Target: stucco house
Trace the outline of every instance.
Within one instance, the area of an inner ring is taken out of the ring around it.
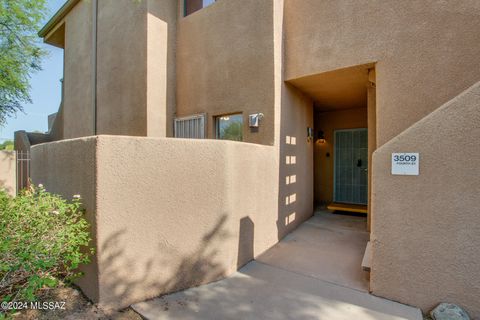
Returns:
[[[48,190],[65,195],[81,194],[91,223],[97,254],[79,284],[84,292],[95,301],[116,307],[225,277],[278,242],[282,238],[312,216],[315,206],[343,206],[344,210],[367,211],[371,258],[369,290],[376,295],[429,310],[443,300],[463,305],[472,316],[480,317],[480,169],[480,81],[480,3],[476,0],[443,1],[271,0],[140,0],[69,0],[39,33],[47,43],[64,49],[63,100],[50,132],[31,149],[31,174],[34,182],[44,184]]]

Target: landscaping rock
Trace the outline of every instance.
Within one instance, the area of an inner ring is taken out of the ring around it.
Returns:
[[[448,303],[441,303],[429,313],[434,320],[470,320],[470,318],[466,312],[461,308],[458,306],[454,304]]]

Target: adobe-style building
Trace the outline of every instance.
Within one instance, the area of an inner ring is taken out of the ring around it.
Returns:
[[[97,253],[80,285],[89,298],[118,308],[154,296],[225,277],[273,245],[311,216],[316,205],[340,204],[349,209],[367,208],[372,259],[369,289],[373,294],[428,310],[444,300],[464,306],[472,316],[480,316],[480,172],[478,168],[480,156],[480,3],[475,0],[444,1],[264,0],[140,0],[69,0],[39,33],[47,43],[64,49],[63,100],[46,143],[32,147],[32,179],[65,196],[81,193],[92,228]]]

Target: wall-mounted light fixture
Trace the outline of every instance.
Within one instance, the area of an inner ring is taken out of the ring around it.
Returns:
[[[326,142],[325,135],[323,131],[321,129],[319,132],[318,130],[316,142],[322,144]]]
[[[249,117],[249,127],[252,128],[258,128],[260,120],[264,118],[264,114],[262,113],[258,113],[254,114],[250,114]]]

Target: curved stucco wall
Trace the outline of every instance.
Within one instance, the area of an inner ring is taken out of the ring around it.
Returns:
[[[32,147],[32,177],[35,183],[43,183],[49,191],[61,194],[68,198],[78,193],[83,195],[89,218],[93,223],[97,250],[97,256],[80,285],[89,297],[108,307],[119,308],[160,294],[211,281],[227,276],[278,241],[278,177],[279,167],[276,147],[224,141],[139,138],[115,136],[100,136],[44,144]]]
[[[480,135],[480,82],[414,125],[376,151],[373,158],[373,219],[372,224],[373,262],[371,277],[371,290],[375,294],[405,303],[421,307],[425,312],[441,302],[453,302],[465,307],[473,318],[480,317],[480,219],[478,205],[480,198],[480,172],[478,168],[480,153],[478,142]],[[390,175],[392,152],[420,152],[420,176],[398,176]]]
[[[376,62],[377,88],[377,137],[378,145],[382,145],[419,120],[479,80],[480,56],[480,4],[477,0],[445,1],[399,1],[393,0],[371,1],[344,0],[332,1],[303,0],[285,0],[285,78],[289,80],[350,66]]]
[[[105,304],[127,305],[133,301],[139,301],[156,295],[215,280],[228,275],[276,242],[276,193],[278,184],[274,148],[249,144],[230,142],[169,139],[138,139],[126,137],[102,137],[98,138],[97,155],[97,213],[100,285],[100,301]]]

